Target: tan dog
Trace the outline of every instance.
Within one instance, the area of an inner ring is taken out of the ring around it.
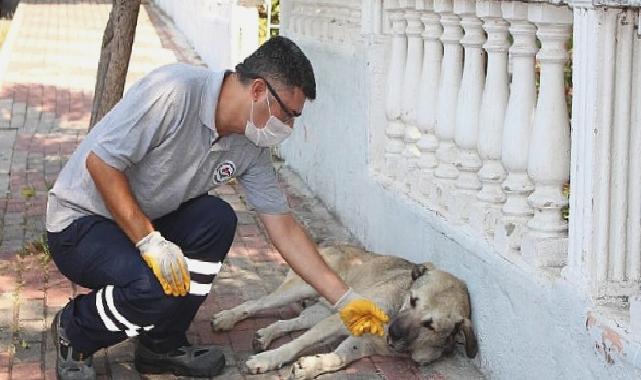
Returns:
[[[470,318],[469,296],[465,284],[451,274],[435,269],[432,263],[415,264],[401,258],[376,254],[351,246],[339,246],[322,249],[321,254],[329,265],[358,293],[373,300],[387,312],[391,319],[384,338],[369,334],[359,337],[349,335],[339,317],[322,297],[311,306],[303,310],[297,318],[279,321],[257,331],[253,344],[256,351],[265,351],[274,339],[293,331],[309,329],[301,336],[278,348],[257,354],[247,360],[246,365],[249,372],[254,374],[280,368],[286,363],[299,359],[293,366],[290,378],[309,379],[324,373],[340,370],[352,362],[366,356],[377,355],[393,356],[408,355],[417,363],[426,364],[454,350],[458,333],[462,332],[465,339],[465,349],[468,357],[475,357],[477,350],[477,344]],[[281,306],[308,298],[319,298],[318,293],[290,270],[285,280],[274,292],[260,299],[248,301],[238,306],[215,315],[212,324],[215,330],[229,330],[238,322],[264,309]],[[345,338],[332,353],[298,358],[303,350],[341,338]]]

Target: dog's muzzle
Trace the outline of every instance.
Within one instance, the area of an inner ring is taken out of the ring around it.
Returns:
[[[389,326],[388,331],[387,340],[387,344],[393,349],[398,352],[403,352],[407,350],[408,343],[406,339],[407,335],[406,332],[398,318],[395,318]]]

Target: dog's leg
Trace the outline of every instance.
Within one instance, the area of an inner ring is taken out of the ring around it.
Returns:
[[[304,349],[321,343],[334,337],[345,336],[349,334],[346,328],[340,320],[338,314],[333,314],[323,320],[299,337],[288,343],[283,345],[276,349],[267,351],[253,356],[248,359],[246,363],[247,370],[252,374],[257,374],[282,367],[282,365],[295,359]]]
[[[282,306],[307,298],[313,297],[317,295],[316,291],[310,286],[306,284],[297,276],[289,276],[275,291],[257,300],[249,300],[231,309],[221,311],[214,316],[212,322],[212,326],[215,331],[219,331],[230,330],[236,323],[253,315],[260,311],[270,308]]]
[[[290,332],[308,329],[312,327],[325,318],[331,315],[331,311],[325,304],[317,303],[305,309],[304,309],[298,317],[291,319],[277,321],[268,326],[258,330],[255,335],[252,343],[255,352],[260,352],[265,351],[272,341]]]
[[[324,373],[333,372],[337,371],[345,367],[349,364],[361,358],[376,355],[399,355],[389,350],[384,338],[368,334],[359,337],[351,336],[346,339],[331,353],[314,355],[300,358],[292,366],[289,379],[312,379]]]

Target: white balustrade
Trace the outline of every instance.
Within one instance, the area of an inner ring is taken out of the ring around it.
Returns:
[[[436,134],[439,140],[439,145],[437,151],[438,166],[433,175],[438,179],[435,187],[436,193],[431,196],[432,200],[437,198],[440,203],[433,208],[444,209],[448,207],[445,201],[445,197],[452,189],[459,172],[453,164],[457,158],[457,151],[454,141],[458,93],[461,80],[463,52],[460,41],[463,36],[459,17],[454,14],[452,0],[434,0],[434,11],[439,14],[443,31],[441,38],[443,46],[443,57],[441,65],[441,76],[439,82],[437,109]]]
[[[386,173],[390,175],[397,173],[400,167],[400,156],[404,148],[403,140],[405,127],[403,123],[400,119],[401,115],[401,104],[405,64],[407,52],[407,42],[405,34],[406,23],[404,15],[405,9],[400,6],[398,1],[386,1],[384,5],[392,25],[392,49],[386,87],[386,115],[388,123],[385,133],[387,137],[385,152],[385,159]]]
[[[424,195],[429,195],[433,180],[433,172],[437,165],[436,152],[439,144],[435,134],[439,81],[441,70],[441,62],[443,55],[443,49],[440,40],[442,29],[438,15],[434,13],[433,0],[418,0],[416,8],[422,11],[421,20],[424,25],[424,31],[422,35],[424,42],[423,53],[423,64],[421,72],[419,90],[416,107],[416,122],[421,134],[417,147],[420,152],[418,167],[420,171],[420,192]]]
[[[495,245],[500,253],[515,253],[520,251],[524,227],[534,212],[526,200],[534,188],[527,172],[529,145],[531,136],[533,115],[536,103],[535,62],[535,55],[538,50],[536,40],[536,26],[528,21],[528,4],[515,1],[502,2],[502,13],[504,18],[510,22],[509,30],[513,38],[513,43],[509,50],[512,63],[512,77],[507,108],[506,107],[501,153],[502,162],[508,174],[501,187],[507,196],[502,208],[502,218],[497,223],[495,233]]]
[[[384,181],[397,180],[410,186],[409,197],[440,214],[449,222],[467,222],[460,228],[482,239],[492,239],[496,252],[510,256],[521,253],[526,260],[513,261],[537,266],[564,267],[563,276],[586,288],[589,295],[598,300],[634,296],[641,281],[641,148],[641,70],[641,39],[634,34],[639,11],[603,8],[588,1],[572,1],[570,6],[541,2],[486,0],[291,0],[283,2],[283,32],[296,38],[312,38],[327,45],[370,44],[380,49],[368,65],[376,65],[372,72],[386,77],[384,91],[382,80],[372,79],[372,88],[385,106],[385,126],[369,134],[384,154],[373,160]],[[573,24],[573,110],[570,130],[564,83],[564,67],[569,57],[567,46]],[[561,213],[568,203],[564,190],[572,172],[569,228]],[[535,67],[540,63],[540,86],[537,94]],[[375,106],[370,115],[383,112]],[[388,187],[389,191],[399,191],[400,187]]]
[[[478,155],[479,114],[485,78],[483,45],[485,38],[481,22],[476,15],[476,0],[454,0],[454,13],[461,17],[461,25],[465,31],[461,43],[464,48],[464,64],[462,78],[458,94],[455,129],[455,140],[458,150],[457,166],[459,171],[456,187],[463,196],[474,195],[481,187],[477,173],[481,166],[481,161]],[[466,197],[456,203],[461,206],[457,215],[462,218],[467,212],[470,205],[462,200]]]
[[[484,22],[483,27],[487,33],[487,41],[483,47],[487,53],[487,76],[481,104],[479,120],[478,151],[483,164],[478,174],[483,187],[477,194],[480,220],[474,224],[484,233],[491,236],[494,232],[494,226],[500,214],[500,210],[505,199],[505,195],[501,188],[501,184],[505,177],[505,171],[500,161],[505,115],[508,99],[508,23],[502,18],[501,1],[495,0],[480,0],[476,2],[477,14]]]
[[[569,57],[566,44],[569,38],[572,21],[572,13],[567,7],[540,3],[530,3],[527,17],[538,26],[537,35],[542,45],[537,55],[541,68],[539,94],[536,107],[528,161],[528,172],[535,185],[534,191],[528,199],[534,210],[534,216],[528,223],[528,231],[523,246],[523,254],[537,266],[561,266],[565,264],[567,256],[567,224],[562,215],[562,208],[569,203],[562,189],[569,180],[570,150],[570,133],[564,83],[564,65]]]

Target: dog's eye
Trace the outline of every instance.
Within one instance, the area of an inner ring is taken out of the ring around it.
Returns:
[[[434,331],[434,327],[432,326],[433,320],[432,318],[429,319],[422,322],[422,326],[429,329],[430,330]]]
[[[414,297],[410,297],[410,303],[411,307],[416,307],[416,303],[418,299],[419,298]]]

